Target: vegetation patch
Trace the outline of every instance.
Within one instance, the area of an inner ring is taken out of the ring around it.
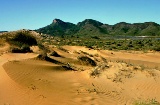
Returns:
[[[150,100],[144,101],[138,101],[133,104],[134,105],[160,105],[160,103],[154,99]]]
[[[21,48],[15,47],[11,47],[10,50],[12,53],[24,53],[31,52],[29,53],[33,52],[28,45],[24,45],[26,46],[22,46]]]
[[[110,66],[105,63],[102,64],[97,66],[91,71],[90,76],[99,76],[100,75],[103,70],[104,72],[104,69],[108,69],[109,67]]]
[[[137,37],[125,39],[119,38],[119,39],[115,37],[111,36],[100,36],[99,35],[100,39],[94,39],[90,37],[81,36],[77,37],[64,36],[66,37],[64,38],[56,37],[53,42],[50,43],[50,45],[61,46],[67,45],[72,46],[86,46],[88,48],[98,50],[124,50],[141,51],[145,51],[143,52],[152,51],[160,51],[160,41],[159,39],[155,37],[156,38],[144,38],[138,39]],[[68,51],[63,50],[66,52]]]
[[[63,47],[59,47],[59,49],[63,51],[68,53],[68,50],[64,49]]]
[[[62,66],[65,70],[74,70],[72,65],[68,63],[67,64]]]
[[[90,58],[86,56],[80,56],[82,57],[78,57],[78,59],[81,63],[85,65],[96,66],[97,64],[95,61]]]
[[[96,68],[94,68],[90,74],[90,76],[99,76],[100,74],[100,70],[99,70]]]
[[[13,34],[13,37],[8,38],[7,41],[11,44],[15,45],[19,47],[22,47],[24,45],[32,46],[33,45],[37,45],[37,41],[35,37],[29,32],[27,31],[23,31],[25,32],[16,32],[14,36]]]
[[[37,45],[37,41],[36,39],[31,32],[27,31],[18,31],[20,32],[6,33],[6,35],[4,35],[3,34],[3,38],[11,45],[10,50],[12,53],[23,53],[32,52],[30,48],[31,46],[36,45]],[[6,36],[5,39],[4,36],[5,36]]]

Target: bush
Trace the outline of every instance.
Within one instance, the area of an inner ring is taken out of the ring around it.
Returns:
[[[22,52],[34,52],[29,48],[31,47],[27,45],[23,45],[21,48]]]
[[[20,48],[16,47],[11,48],[11,52],[14,53],[23,53],[32,52],[32,51],[28,45],[25,45]]]
[[[33,45],[37,45],[37,43],[36,38],[32,36],[30,32],[17,32],[12,38],[8,38],[7,41],[11,44],[15,45],[19,47],[23,47],[21,46],[26,45],[32,46]]]
[[[158,51],[160,51],[160,46],[158,45],[156,46],[155,47],[154,45],[153,50]]]
[[[97,39],[101,39],[97,36],[93,36],[90,38]]]

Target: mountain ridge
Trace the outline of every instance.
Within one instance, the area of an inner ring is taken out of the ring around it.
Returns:
[[[96,20],[92,19],[86,19],[83,21],[76,24],[71,23],[69,22],[65,22],[59,19],[54,19],[52,23],[51,24],[41,28],[37,29],[36,31],[40,33],[47,34],[54,36],[72,35],[85,36],[91,36],[108,35],[123,35],[140,36],[160,36],[160,25],[154,22],[135,23],[120,22],[116,24],[113,25],[105,24]]]

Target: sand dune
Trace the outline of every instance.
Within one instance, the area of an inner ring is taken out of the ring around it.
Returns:
[[[160,102],[160,73],[159,68],[160,60],[159,62],[160,54],[159,52],[151,53],[129,52],[118,52],[98,50],[89,49],[84,47],[74,46],[66,46],[62,47],[68,51],[66,51],[56,48],[52,48],[52,50],[57,52],[62,57],[50,56],[49,57],[55,60],[62,63],[61,64],[57,64],[53,62],[50,62],[43,60],[36,59],[37,54],[29,53],[31,54],[4,54],[0,56],[0,105],[107,105],[132,105],[136,101],[142,100],[155,99]],[[77,58],[77,57],[81,56],[85,56],[89,57],[97,62],[97,66],[95,67],[85,65],[81,64]],[[68,64],[76,70],[67,70],[62,66]],[[97,70],[97,75],[90,76],[94,70]]]
[[[1,64],[0,69],[0,94],[1,92],[0,96],[1,102],[0,100],[0,105],[6,105],[4,104],[9,105],[9,104],[18,105],[16,104],[22,105],[23,103],[27,103],[28,101],[27,97],[33,96],[30,94],[31,95],[27,95],[24,87],[23,87],[19,84],[18,84],[11,78],[10,77],[5,71],[2,66],[4,63],[9,62],[13,60],[16,60],[29,58],[35,56],[35,54],[6,54],[1,56],[0,57],[0,66]]]

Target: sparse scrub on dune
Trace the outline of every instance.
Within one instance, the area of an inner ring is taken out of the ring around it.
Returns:
[[[67,65],[62,65],[62,67],[66,70],[76,70],[74,68],[76,67],[74,67],[69,63],[65,64]]]
[[[83,51],[80,52],[84,54],[85,55],[89,55],[87,56],[93,57],[93,55]]]
[[[139,66],[133,66],[133,70],[141,70],[141,67]]]
[[[157,70],[160,68],[157,66],[155,66],[154,69]]]
[[[59,55],[56,51],[52,51],[54,52],[51,52],[50,56],[61,57],[63,56]]]
[[[140,65],[140,70],[142,70],[146,69],[145,65],[143,64],[144,65]]]
[[[82,51],[80,52],[86,55],[89,55],[89,53],[79,50]]]
[[[86,56],[80,56],[82,57],[78,57],[78,59],[81,63],[85,65],[96,66],[97,64],[95,61],[90,58]]]
[[[49,53],[50,51],[48,47],[48,46],[43,45],[42,42],[38,42],[38,46],[40,50],[41,48],[42,52]]]
[[[134,105],[160,105],[160,103],[154,99],[150,100],[144,101],[138,101],[133,104]]]
[[[110,68],[108,67],[110,66],[105,63],[102,64],[97,66],[91,71],[90,76],[99,76],[101,73],[103,71],[108,68]]]
[[[45,58],[48,57],[46,52],[43,52],[37,56],[37,59],[43,60],[47,59]]]
[[[90,75],[93,76],[99,76],[100,74],[100,70],[98,70],[98,67],[96,67],[91,71]]]
[[[107,59],[103,57],[100,58],[104,61],[103,62],[107,63]]]
[[[63,51],[68,53],[68,50],[64,49],[64,48],[59,46],[58,48]]]

